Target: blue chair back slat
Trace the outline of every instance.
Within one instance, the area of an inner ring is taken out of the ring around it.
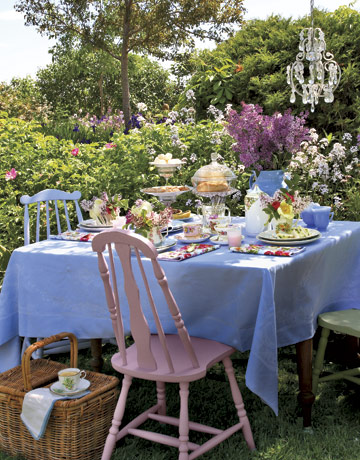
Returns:
[[[49,239],[50,235],[50,216],[49,205],[49,201],[46,201],[46,227],[47,239]]]
[[[54,201],[55,210],[56,220],[57,230],[58,234],[61,233],[61,228],[59,214],[58,206],[57,201]]]
[[[40,215],[41,209],[40,202],[38,202],[37,205],[36,225],[36,241],[39,241],[40,237]]]
[[[68,231],[71,231],[70,221],[68,213],[67,205],[65,200],[63,200],[63,204],[65,213],[67,228]]]

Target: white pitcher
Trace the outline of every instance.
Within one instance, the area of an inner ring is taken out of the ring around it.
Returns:
[[[263,193],[256,184],[253,189],[249,189],[245,198],[245,209],[246,233],[251,236],[254,236],[264,231],[266,222],[267,222],[268,218],[267,214],[263,210],[261,206],[260,199],[261,194]]]

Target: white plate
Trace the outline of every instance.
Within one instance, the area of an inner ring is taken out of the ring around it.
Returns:
[[[157,252],[159,253],[163,252],[172,247],[176,245],[177,244],[177,240],[171,238],[167,238],[161,245],[162,246],[157,247]]]
[[[228,245],[228,240],[226,239],[219,239],[219,236],[217,235],[210,237],[210,241],[212,241],[214,243],[222,245]]]
[[[297,239],[289,240],[277,239],[271,240],[264,238],[262,238],[259,234],[256,238],[261,241],[269,245],[273,245],[282,246],[286,247],[291,246],[303,245],[311,243],[317,240],[321,237],[321,236],[320,232],[319,235],[306,239]]]
[[[173,191],[173,192],[167,190],[166,188],[172,186],[158,186],[139,190],[143,193],[159,197],[164,197],[175,198],[179,195],[188,192],[192,190],[192,188],[188,186],[183,186],[186,187],[186,190]],[[164,189],[162,190],[164,191],[155,191],[155,190],[160,188]]]
[[[277,237],[275,231],[271,230],[262,232],[255,237],[258,239],[260,239],[268,241],[273,241],[278,243],[281,242],[294,242],[311,240],[318,239],[321,235],[321,234],[318,230],[312,229],[306,229],[310,231],[310,235],[306,237],[286,238],[281,238]]]
[[[54,393],[58,395],[74,395],[82,392],[86,390],[90,387],[91,382],[85,379],[81,379],[79,383],[79,385],[77,389],[73,390],[65,390],[59,381],[58,381],[51,385],[50,390]]]
[[[100,232],[104,230],[109,228],[113,228],[113,225],[97,225],[93,219],[88,219],[90,220],[87,220],[80,222],[78,226],[79,228],[89,232],[89,231],[94,232]]]
[[[111,224],[96,224],[95,220],[91,219],[89,219],[79,223],[79,225],[88,228],[88,227],[97,228],[111,228],[114,226]]]
[[[178,235],[173,236],[179,241],[185,243],[199,243],[205,241],[209,238],[211,234],[209,233],[203,233],[199,236],[194,238],[188,237],[182,233]]]

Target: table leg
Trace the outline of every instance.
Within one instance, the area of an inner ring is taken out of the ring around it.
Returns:
[[[296,344],[297,366],[299,381],[299,393],[298,398],[302,411],[304,428],[311,427],[311,412],[312,406],[315,400],[315,396],[312,392],[312,347],[313,349],[312,338],[307,340],[303,341]]]
[[[91,342],[91,356],[92,354],[91,366],[94,372],[101,372],[103,363],[102,354],[102,339],[100,338],[94,338],[96,339],[91,339],[90,344]]]

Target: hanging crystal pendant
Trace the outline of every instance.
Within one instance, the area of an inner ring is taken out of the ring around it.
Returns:
[[[311,12],[311,27],[303,29],[300,33],[299,53],[297,54],[295,62],[287,66],[287,82],[291,88],[291,93],[290,102],[294,103],[296,99],[296,94],[300,95],[304,104],[311,104],[311,112],[314,112],[316,104],[318,104],[319,98],[323,97],[326,103],[331,103],[335,100],[333,93],[338,86],[341,78],[341,71],[339,65],[334,61],[334,57],[330,52],[326,52],[325,36],[321,29],[313,27],[313,8],[314,0],[310,0]],[[304,60],[309,62],[308,71],[308,76],[305,76],[305,71]]]

